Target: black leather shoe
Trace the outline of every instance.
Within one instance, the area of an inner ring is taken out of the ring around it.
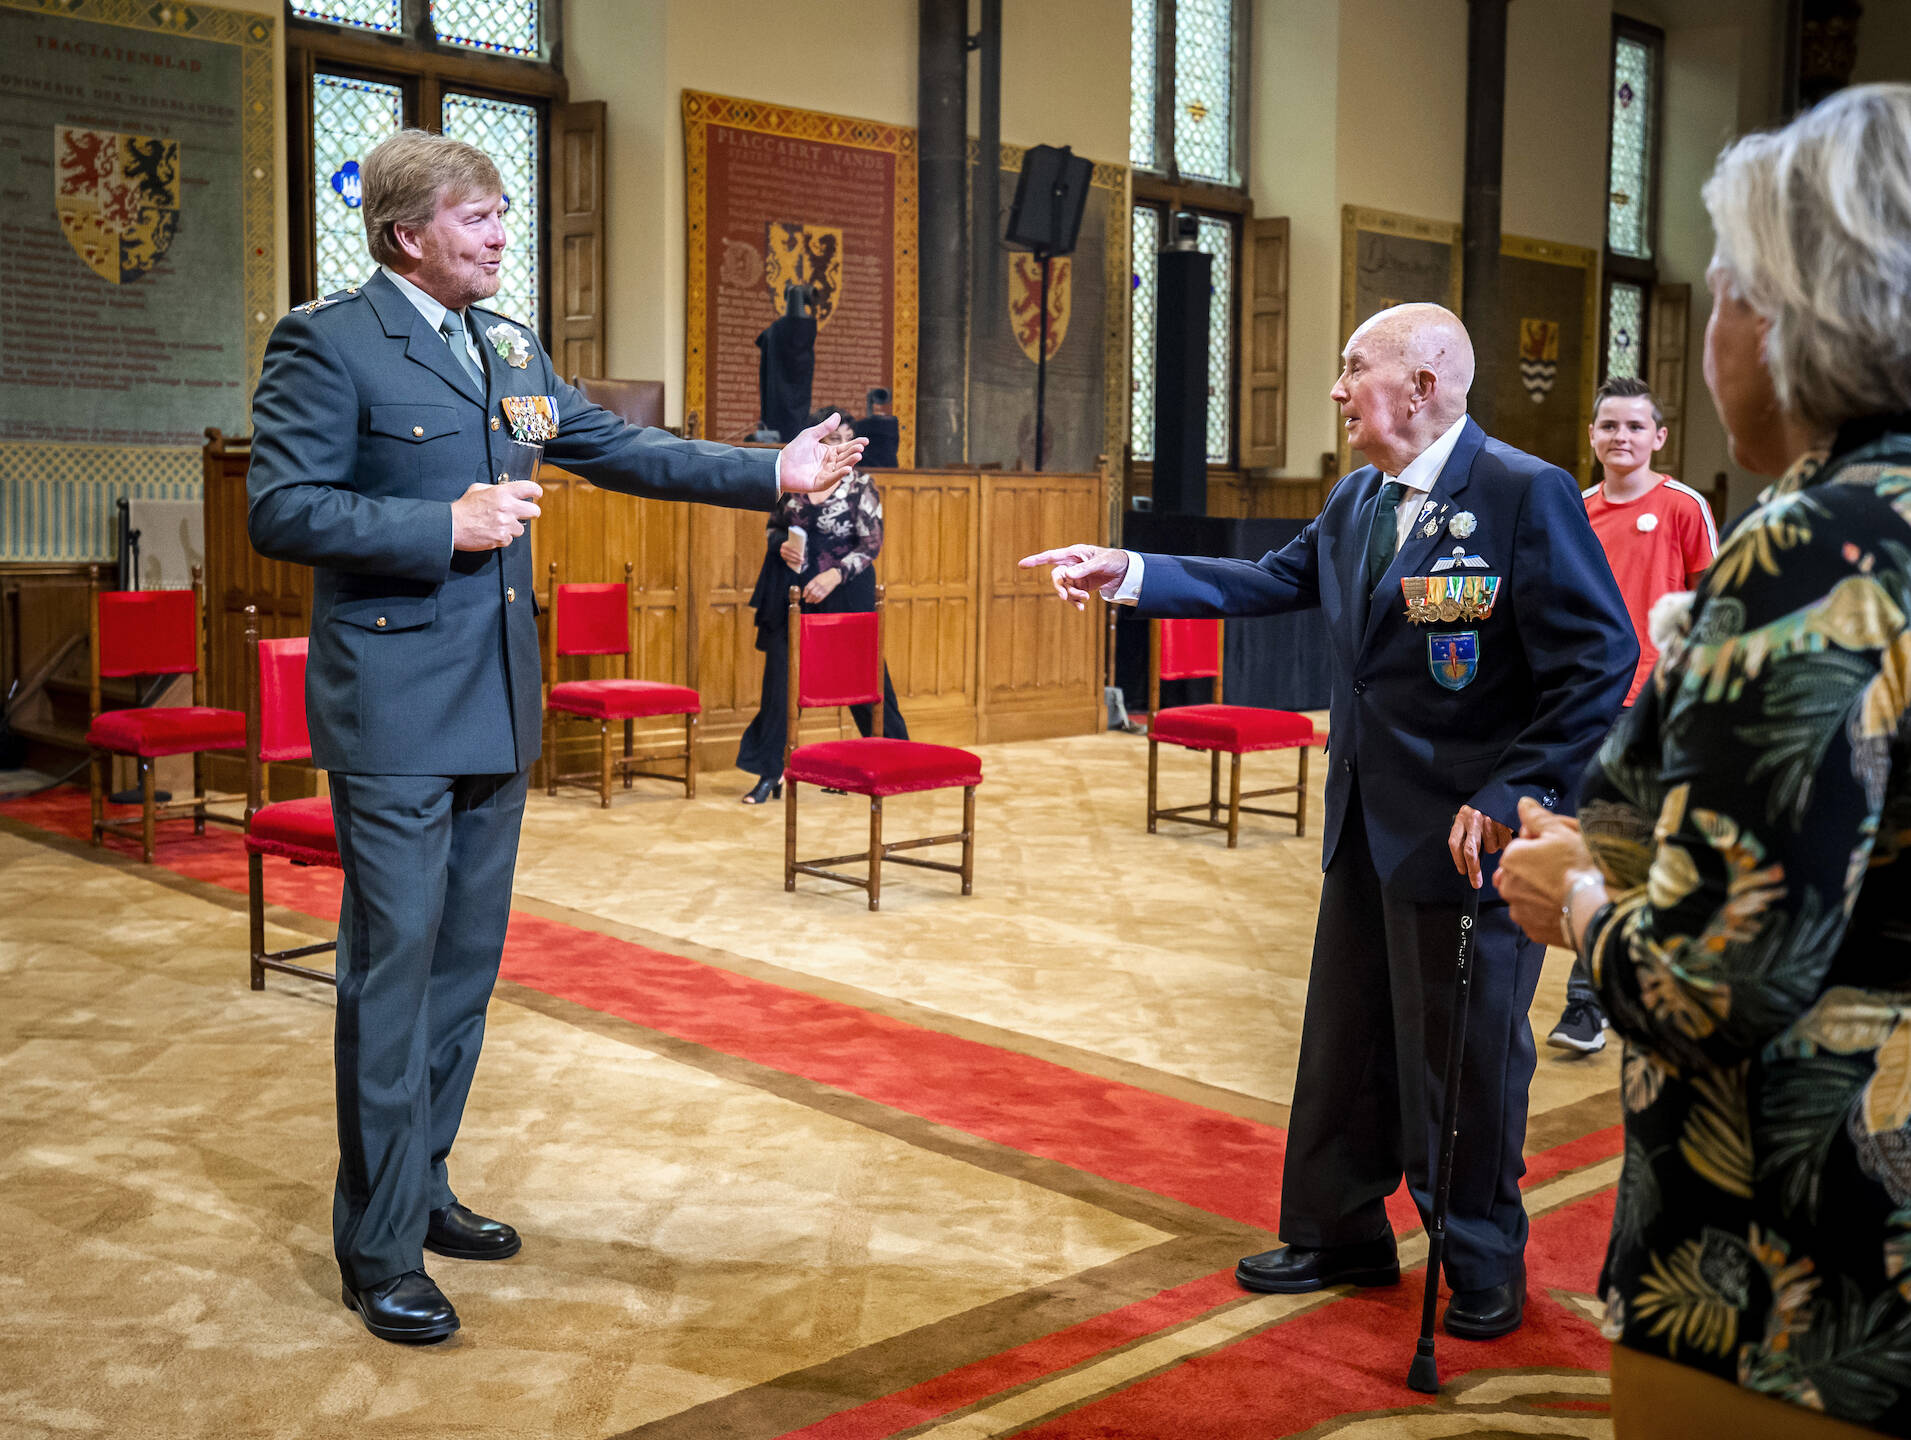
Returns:
[[[1444,1325],[1449,1334],[1465,1339],[1488,1340],[1509,1334],[1522,1324],[1525,1293],[1525,1278],[1523,1269],[1511,1280],[1496,1286],[1452,1292],[1445,1312]]]
[[[1378,1241],[1321,1249],[1291,1246],[1246,1257],[1237,1264],[1236,1280],[1245,1289],[1263,1293],[1286,1294],[1307,1293],[1343,1283],[1367,1287],[1391,1285],[1399,1282],[1400,1272],[1395,1244],[1390,1236]]]
[[[780,799],[782,795],[782,782],[763,777],[751,791],[741,798],[741,803],[748,805],[760,805],[768,803],[773,798]]]
[[[376,1337],[394,1343],[425,1344],[443,1340],[461,1327],[453,1305],[423,1270],[406,1272],[356,1293],[349,1286],[342,1290],[343,1303],[360,1316],[367,1329]]]
[[[498,1260],[514,1255],[521,1249],[521,1238],[512,1226],[476,1214],[464,1206],[455,1204],[430,1212],[424,1247],[435,1253],[452,1258],[475,1260]]]

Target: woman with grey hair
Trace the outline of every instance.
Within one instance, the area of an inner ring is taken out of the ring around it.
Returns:
[[[1624,1045],[1625,1155],[1602,1287],[1613,1348],[1613,1417],[1617,1436],[1911,1434],[1911,622],[1911,85],[1845,90],[1777,131],[1746,137],[1726,149],[1703,193],[1716,230],[1704,372],[1737,460],[1752,471],[1781,476],[1727,539],[1682,617],[1671,617],[1653,680],[1590,766],[1576,822],[1522,802],[1523,831],[1503,856],[1497,884],[1528,935],[1581,953]]]

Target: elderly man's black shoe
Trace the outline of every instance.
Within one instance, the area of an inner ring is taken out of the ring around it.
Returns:
[[[514,1228],[504,1223],[478,1215],[461,1205],[455,1204],[430,1212],[424,1245],[427,1250],[451,1258],[475,1260],[496,1260],[515,1255],[521,1249],[521,1240]]]
[[[368,1331],[378,1338],[395,1343],[424,1344],[443,1340],[461,1327],[453,1305],[422,1269],[405,1273],[358,1292],[347,1286],[342,1291],[343,1304],[359,1314]]]
[[[1462,1338],[1478,1340],[1494,1339],[1510,1333],[1522,1324],[1525,1293],[1524,1268],[1512,1280],[1497,1286],[1452,1292],[1445,1312],[1444,1325],[1449,1334]]]
[[[1245,1289],[1263,1293],[1286,1294],[1307,1293],[1343,1283],[1367,1287],[1393,1285],[1401,1279],[1395,1243],[1390,1237],[1366,1243],[1320,1249],[1291,1246],[1246,1257],[1237,1264],[1236,1280]]]

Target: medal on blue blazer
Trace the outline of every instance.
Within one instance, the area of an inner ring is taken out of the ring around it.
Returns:
[[[527,443],[543,443],[555,437],[558,432],[557,412],[553,397],[542,395],[502,396],[500,403],[514,439]]]
[[[1450,623],[1488,618],[1492,614],[1501,577],[1489,575],[1403,577],[1401,583],[1406,606],[1406,618],[1413,624]]]
[[[1434,679],[1445,688],[1458,692],[1476,677],[1479,657],[1479,637],[1477,631],[1464,631],[1430,635],[1428,639],[1429,667]]]

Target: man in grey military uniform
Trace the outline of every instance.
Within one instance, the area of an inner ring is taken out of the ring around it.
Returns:
[[[362,212],[378,273],[363,285],[296,308],[273,331],[254,403],[254,451],[248,482],[250,538],[263,555],[315,567],[306,700],[314,760],[327,771],[345,881],[339,926],[335,1059],[340,1150],[332,1223],[346,1301],[376,1337],[409,1343],[440,1340],[459,1328],[455,1309],[423,1269],[423,1252],[482,1261],[517,1253],[518,1232],[458,1204],[446,1170],[482,1041],[486,1008],[498,973],[529,767],[541,752],[540,668],[526,521],[538,515],[538,485],[503,475],[509,439],[541,440],[548,459],[606,489],[768,511],[780,491],[823,489],[850,471],[864,444],[823,445],[835,417],[777,451],[729,448],[626,425],[560,381],[533,330],[475,304],[497,293],[505,236],[500,175],[481,150],[420,131],[401,131],[363,158]]]

